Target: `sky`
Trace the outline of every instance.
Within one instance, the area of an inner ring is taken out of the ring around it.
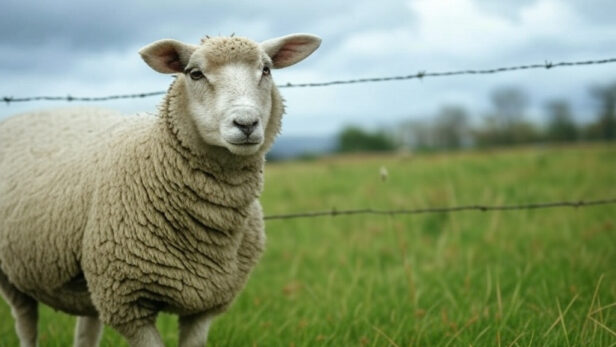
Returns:
[[[0,14],[0,96],[21,97],[43,95],[97,96],[165,90],[171,81],[171,76],[158,74],[145,65],[137,53],[140,48],[158,39],[169,38],[196,44],[204,36],[237,34],[258,41],[297,32],[316,34],[323,39],[321,47],[313,55],[296,65],[272,72],[277,84],[311,82],[411,74],[421,71],[439,71],[488,68],[536,63],[612,58],[616,56],[616,1],[610,0],[395,0],[279,1],[203,1],[189,0],[89,1],[67,0],[45,1],[4,0]],[[514,72],[481,76],[466,76],[308,88],[286,88],[281,90],[287,105],[282,134],[293,136],[331,135],[350,123],[372,128],[391,125],[402,121],[428,119],[445,105],[460,105],[466,108],[477,123],[490,109],[490,94],[495,88],[512,86],[524,89],[529,97],[528,117],[540,122],[547,101],[558,98],[569,99],[578,120],[586,121],[594,117],[596,105],[589,91],[590,87],[616,82],[616,63],[586,67]],[[129,113],[145,111],[154,112],[162,97],[91,103],[86,105],[116,109]],[[64,102],[0,103],[0,118],[37,109],[74,105]]]

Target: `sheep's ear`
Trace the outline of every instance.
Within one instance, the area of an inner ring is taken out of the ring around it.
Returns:
[[[293,34],[264,41],[261,44],[262,49],[269,55],[273,62],[274,68],[283,68],[294,64],[302,60],[307,57],[312,53],[320,46],[321,40],[319,37],[307,34]]]
[[[142,48],[139,53],[145,62],[154,70],[163,73],[175,73],[182,72],[188,63],[191,56],[197,47],[174,40],[170,39],[163,39],[155,42]]]

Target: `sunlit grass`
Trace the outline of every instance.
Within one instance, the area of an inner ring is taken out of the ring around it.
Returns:
[[[214,322],[209,340],[212,346],[309,346],[320,345],[347,346],[582,346],[607,346],[616,343],[616,206],[604,206],[578,209],[566,208],[534,211],[484,212],[403,216],[345,216],[267,222],[268,247],[247,286],[230,310]],[[266,188],[262,198],[266,214],[349,208],[408,208],[470,204],[508,204],[616,196],[616,148],[613,144],[559,148],[532,148],[498,151],[410,156],[357,156],[314,161],[268,164]],[[41,308],[41,346],[66,346],[72,342],[73,318]],[[17,345],[7,305],[0,303],[0,346]],[[162,315],[158,325],[168,346],[177,344],[177,323],[172,316]],[[102,344],[113,347],[124,343],[119,336],[107,328]],[[384,165],[390,174],[383,182],[378,171]]]

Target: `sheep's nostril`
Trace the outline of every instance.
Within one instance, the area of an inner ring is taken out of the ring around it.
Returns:
[[[258,120],[251,122],[244,122],[246,123],[237,120],[233,120],[233,125],[237,127],[239,129],[247,136],[249,136],[254,130],[257,126],[259,122]]]

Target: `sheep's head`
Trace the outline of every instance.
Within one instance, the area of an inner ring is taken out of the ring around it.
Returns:
[[[249,155],[256,153],[263,145],[267,138],[269,122],[276,122],[279,127],[279,119],[271,120],[272,116],[280,118],[282,111],[281,102],[271,75],[271,70],[292,65],[304,59],[319,47],[321,40],[315,36],[303,34],[294,34],[257,43],[248,39],[236,37],[219,37],[202,39],[201,45],[191,45],[169,39],[157,41],[140,50],[140,54],[147,64],[155,70],[162,73],[178,73],[178,83],[184,84],[187,101],[187,109],[199,135],[207,144],[224,147],[234,154]]]

